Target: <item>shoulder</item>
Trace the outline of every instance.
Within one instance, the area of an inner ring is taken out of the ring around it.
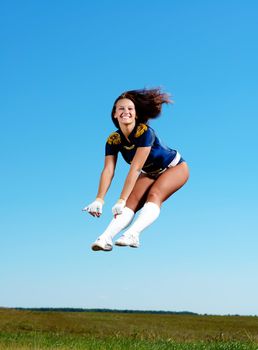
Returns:
[[[134,136],[134,139],[136,143],[139,147],[145,147],[152,146],[155,140],[155,134],[152,128],[151,128],[147,125],[142,123],[137,126]]]
[[[118,130],[116,131],[111,133],[108,137],[106,142],[110,145],[117,145],[121,143],[121,137],[118,131]]]
[[[138,138],[148,131],[150,129],[148,125],[141,123],[137,126],[136,131],[134,135],[136,139],[137,138]]]

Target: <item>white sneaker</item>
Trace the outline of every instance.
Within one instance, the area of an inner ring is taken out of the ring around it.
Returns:
[[[100,237],[92,244],[91,249],[94,251],[101,251],[99,250],[106,251],[110,251],[114,248],[113,247],[112,241],[104,238],[100,238]]]
[[[115,245],[120,246],[129,246],[133,248],[138,248],[140,246],[139,239],[139,238],[132,234],[122,235],[115,243]]]

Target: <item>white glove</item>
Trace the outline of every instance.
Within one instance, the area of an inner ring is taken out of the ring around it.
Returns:
[[[121,199],[119,199],[116,204],[112,207],[112,212],[115,217],[118,215],[122,214],[122,212],[125,206],[126,202],[125,200]]]
[[[102,213],[102,209],[104,202],[101,198],[96,198],[96,200],[84,208],[83,211],[87,211],[89,213],[93,216],[95,216],[99,217]]]

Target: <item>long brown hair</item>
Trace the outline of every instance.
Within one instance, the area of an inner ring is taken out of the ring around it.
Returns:
[[[118,120],[114,117],[116,109],[116,103],[121,99],[126,98],[130,100],[134,103],[136,111],[137,119],[137,123],[147,123],[149,119],[154,119],[159,116],[162,110],[162,104],[168,104],[173,102],[169,99],[170,95],[166,93],[161,91],[161,88],[154,88],[150,89],[146,89],[136,90],[127,91],[121,94],[115,101],[112,110],[111,115],[113,123],[119,128]]]

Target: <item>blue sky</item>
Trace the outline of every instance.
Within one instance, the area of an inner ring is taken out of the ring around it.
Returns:
[[[258,5],[256,1],[152,1],[94,1],[26,1],[1,1],[0,22],[1,51],[0,60],[0,116],[1,120],[0,139],[1,159],[0,246],[1,306],[40,307],[69,307],[188,311],[215,314],[258,314],[258,263],[257,184],[258,166],[257,162],[258,60],[258,28],[257,17]],[[173,95],[174,106],[165,106],[162,117],[150,124],[168,146],[178,149],[190,166],[191,176],[188,184],[165,203],[159,219],[142,234],[141,249],[116,248],[110,253],[98,253],[90,251],[90,245],[104,229],[111,218],[111,209],[120,193],[128,168],[120,157],[115,178],[107,195],[103,216],[99,219],[94,219],[80,210],[94,200],[104,159],[104,145],[107,137],[114,129],[110,116],[113,101],[123,90],[160,86]]]

